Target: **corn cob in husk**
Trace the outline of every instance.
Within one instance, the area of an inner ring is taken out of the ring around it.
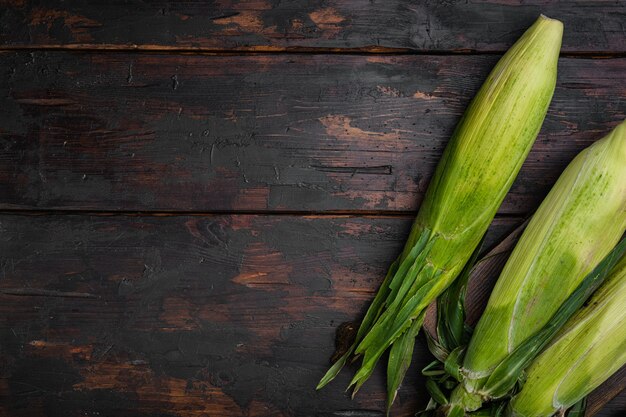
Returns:
[[[562,23],[541,16],[499,61],[469,106],[454,132],[432,179],[402,254],[392,265],[361,325],[353,347],[334,364],[320,382],[319,389],[334,378],[349,358],[362,358],[361,365],[350,384],[357,391],[370,375],[382,354],[391,347],[388,368],[388,406],[393,401],[397,389],[410,363],[415,336],[421,327],[426,307],[453,282],[477,247],[516,176],[539,131],[555,88],[558,57],[562,38]]]
[[[452,392],[450,403],[443,409],[473,411],[480,408],[485,401],[505,396],[511,393],[510,366],[514,366],[511,356],[524,357],[524,364],[529,363],[554,334],[546,333],[545,327],[585,278],[614,247],[626,229],[626,121],[608,135],[581,152],[567,167],[533,217],[504,268],[467,347],[459,374],[460,385]],[[543,344],[527,343],[539,333],[545,334]],[[514,365],[521,371],[521,365]],[[534,351],[523,352],[526,348]]]
[[[626,258],[624,258],[604,284],[592,297],[586,306],[581,309],[573,316],[545,350],[536,358],[527,370],[526,381],[521,391],[512,398],[511,405],[512,417],[548,417],[568,409],[582,399],[623,366],[626,362]]]

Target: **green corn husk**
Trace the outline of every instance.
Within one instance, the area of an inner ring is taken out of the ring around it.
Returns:
[[[522,343],[499,364],[490,376],[482,390],[495,398],[503,398],[489,403],[484,408],[482,403],[486,398],[480,395],[473,395],[464,390],[462,385],[458,385],[452,392],[449,400],[441,388],[448,390],[452,388],[454,384],[451,378],[462,381],[462,373],[454,353],[464,348],[458,347],[444,359],[443,373],[441,364],[433,362],[421,372],[428,377],[427,386],[431,395],[430,407],[419,414],[428,417],[437,416],[460,417],[467,414],[466,410],[476,410],[469,414],[478,417],[511,417],[511,412],[507,400],[518,392],[526,379],[524,371],[530,364],[589,298],[606,280],[620,260],[626,259],[626,237],[609,252],[607,256],[587,275],[542,328]],[[583,398],[568,411],[567,417],[583,416],[587,402]],[[442,405],[436,412],[433,402]]]
[[[586,306],[581,309],[573,316],[545,350],[538,356],[527,370],[527,379],[522,389],[511,401],[512,417],[548,417],[560,411],[568,409],[586,396],[626,363],[626,256],[604,284],[592,297]]]
[[[555,88],[557,65],[563,29],[561,22],[541,16],[533,25],[499,61],[469,106],[453,134],[431,182],[403,252],[388,272],[358,331],[355,343],[349,351],[333,365],[318,385],[318,390],[335,377],[350,357],[362,357],[361,366],[350,384],[357,391],[370,375],[382,354],[391,347],[388,371],[388,406],[392,401],[411,360],[414,337],[421,327],[426,307],[454,281],[479,243],[516,176],[539,131]]]
[[[617,127],[606,137],[584,150],[570,163],[531,220],[503,270],[467,348],[461,372],[463,376],[462,384],[453,394],[457,403],[468,404],[477,398],[481,401],[502,396],[504,388],[499,385],[493,370],[503,369],[502,362],[532,336],[541,330],[594,267],[610,252],[626,229],[626,121]],[[465,410],[472,411],[472,405]]]

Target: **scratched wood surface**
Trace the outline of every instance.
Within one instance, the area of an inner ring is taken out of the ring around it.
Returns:
[[[378,51],[504,51],[541,13],[561,19],[566,24],[563,51],[573,53],[623,52],[626,5],[623,1],[577,0],[558,1],[526,0],[461,1],[457,0],[423,1],[399,0],[372,1],[368,0],[301,0],[295,1],[253,0],[222,0],[213,2],[160,0],[147,2],[139,0],[102,0],[98,1],[70,0],[49,0],[45,2],[22,0],[3,0],[4,12],[0,14],[0,42],[7,46],[28,47],[93,47],[159,49],[257,50],[349,49]]]
[[[571,158],[626,117],[626,3],[617,1],[335,1],[64,1],[0,0],[0,416],[138,416],[142,417],[257,416],[383,416],[384,376],[381,368],[353,402],[343,391],[350,373],[319,393],[312,390],[332,355],[337,325],[360,318],[389,264],[401,248],[432,172],[460,115],[496,60],[540,13],[561,19],[566,25],[557,91],[538,141],[489,232],[487,246],[495,244],[532,212]],[[393,415],[412,416],[427,400],[419,370],[430,358],[421,340]],[[615,417],[626,414],[626,395],[617,393],[626,383],[624,371],[593,393],[588,416]],[[484,300],[484,288],[471,293]]]
[[[381,415],[384,403],[383,375],[378,373],[353,403],[343,392],[349,376],[346,372],[328,389],[316,393],[313,388],[323,372],[334,349],[334,330],[337,325],[361,314],[379,284],[379,278],[404,244],[412,217],[260,216],[238,215],[149,217],[56,216],[33,216],[1,215],[2,284],[0,288],[0,330],[3,346],[0,355],[0,413],[18,416],[103,413],[107,415],[254,416],[279,415],[344,415],[342,410],[371,410],[350,415]],[[420,345],[414,367],[402,389],[396,415],[412,415],[425,397],[418,371],[429,359]],[[492,243],[520,222],[515,219],[497,220],[487,240]]]
[[[0,61],[0,95],[5,96],[3,108],[7,122],[1,127],[6,162],[0,166],[0,191],[5,196],[0,207],[38,209],[238,211],[334,211],[341,210],[416,211],[435,166],[458,118],[498,57],[490,56],[358,56],[312,55],[199,56],[46,52],[7,52]],[[500,211],[509,214],[524,214],[536,207],[572,156],[620,123],[626,112],[626,79],[626,58],[597,60],[565,58],[560,61],[559,84],[540,137]]]

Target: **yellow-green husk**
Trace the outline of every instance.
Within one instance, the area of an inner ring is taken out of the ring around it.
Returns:
[[[528,369],[526,381],[522,389],[511,401],[512,417],[549,417],[556,413],[567,409],[590,393],[626,363],[626,256],[601,288],[597,290],[587,304],[572,317],[547,348],[539,355]]]
[[[388,374],[388,402],[392,401],[410,360],[414,338],[420,327],[426,307],[454,281],[478,245],[523,163],[540,129],[555,88],[558,58],[563,28],[560,22],[541,16],[499,61],[469,106],[454,132],[432,179],[402,254],[392,266],[361,326],[354,346],[338,363],[333,366],[319,384],[318,389],[333,379],[351,354],[362,357],[361,366],[351,383],[357,390],[369,376],[382,353],[391,346]]]
[[[623,122],[608,135],[581,152],[568,166],[531,220],[503,270],[490,298],[487,306],[473,334],[463,361],[463,390],[488,398],[489,393],[482,390],[486,379],[497,365],[526,339],[542,328],[583,279],[612,249],[626,230],[626,122]]]

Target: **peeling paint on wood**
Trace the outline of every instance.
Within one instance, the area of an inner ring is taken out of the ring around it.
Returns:
[[[323,373],[333,351],[335,328],[342,322],[360,317],[389,264],[404,244],[412,219],[408,217],[356,217],[244,216],[174,217],[14,216],[0,216],[2,274],[0,284],[0,381],[6,381],[7,389],[0,390],[0,415],[12,415],[118,415],[223,416],[312,415],[361,415],[359,410],[384,411],[384,375],[381,368],[353,402],[343,391],[349,375],[344,373],[330,389],[314,392],[315,383]],[[429,360],[424,343],[418,343],[414,367],[401,391],[396,416],[410,416],[425,399],[417,369]],[[497,219],[488,236],[489,245],[518,224],[519,219]],[[98,298],[58,297],[56,293],[95,294]],[[54,289],[52,294],[28,293],[31,288]]]
[[[0,94],[5,122],[0,127],[4,163],[0,165],[0,208],[25,209],[209,211],[416,211],[436,164],[462,112],[497,58],[492,56],[356,56],[303,55],[208,56],[19,52],[3,54],[0,70],[8,75],[0,80]],[[603,60],[562,59],[555,97],[538,140],[502,207],[500,213],[525,214],[535,208],[572,157],[624,119],[625,110],[626,58]]]
[[[139,0],[96,2],[51,0],[42,5],[33,0],[3,1],[4,12],[0,16],[0,43],[6,47],[25,46],[51,47],[169,49],[275,51],[349,48],[366,51],[457,51],[504,51],[542,13],[563,21],[566,29],[562,50],[574,53],[624,53],[623,23],[626,19],[626,4],[618,1],[585,1],[547,2],[542,0],[438,1],[418,2],[407,0],[367,1],[363,0],[267,1],[176,2],[164,0],[145,3]]]
[[[541,136],[500,212],[514,216],[497,218],[486,241],[495,242],[539,203],[562,169],[577,152],[607,132],[626,115],[624,19],[626,4],[613,1],[563,2],[491,0],[485,1],[263,1],[174,2],[167,0],[110,2],[0,0],[0,102],[3,110],[0,126],[0,209],[16,211],[18,215],[0,215],[0,416],[114,416],[118,417],[245,416],[384,416],[384,375],[380,368],[354,402],[342,392],[348,381],[345,372],[331,388],[317,393],[312,388],[326,369],[338,324],[359,318],[407,234],[412,216],[363,216],[367,214],[416,211],[431,174],[459,116],[495,61],[541,12],[564,21],[566,29],[557,91]],[[412,416],[426,395],[417,369],[430,360],[423,343],[418,343],[414,366],[400,392],[394,416]],[[624,392],[599,411],[624,383],[625,370],[592,394],[589,415],[616,417],[626,409]],[[289,212],[293,215],[206,215],[211,212]],[[468,293],[484,298],[486,288],[472,287]]]
[[[390,263],[402,247],[412,221],[411,217],[287,216],[227,215],[200,217],[152,217],[44,216],[2,215],[0,221],[4,236],[0,243],[2,274],[0,284],[0,378],[6,389],[0,390],[0,414],[13,416],[54,415],[101,415],[190,416],[289,416],[316,415],[375,415],[384,411],[384,373],[381,366],[353,402],[342,390],[350,375],[344,372],[330,388],[315,393],[314,386],[324,371],[334,347],[334,334],[340,323],[361,317]],[[394,416],[411,416],[426,399],[419,370],[431,360],[423,340],[417,343],[414,363],[400,392]],[[521,218],[495,219],[484,245],[490,247],[521,223]],[[594,395],[593,408],[614,394],[616,385],[607,385]],[[94,297],[58,297],[56,292],[98,295]],[[33,288],[56,289],[49,294],[26,291]]]

